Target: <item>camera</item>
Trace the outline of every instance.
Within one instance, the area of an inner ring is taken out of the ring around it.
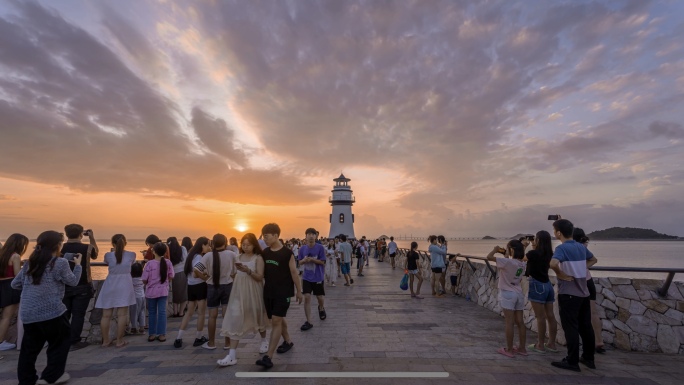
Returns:
[[[85,236],[89,236],[91,231],[89,228],[88,230],[84,231],[83,235]]]
[[[554,215],[548,215],[548,220],[552,220],[555,221],[560,219],[560,215],[556,215],[558,214]]]

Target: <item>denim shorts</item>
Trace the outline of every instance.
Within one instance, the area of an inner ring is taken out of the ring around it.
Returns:
[[[528,297],[529,301],[534,302],[545,304],[546,303],[551,303],[555,302],[555,295],[553,286],[550,281],[545,283],[538,281],[531,277],[528,278],[529,286]]]
[[[416,270],[408,270],[409,273],[414,275],[418,275],[420,273],[419,269],[414,269]]]
[[[343,262],[340,267],[341,267],[341,273],[344,274],[349,274],[351,269],[351,263],[349,262]]]
[[[520,311],[524,310],[524,295],[520,292],[499,289],[499,299],[501,308],[508,310]]]

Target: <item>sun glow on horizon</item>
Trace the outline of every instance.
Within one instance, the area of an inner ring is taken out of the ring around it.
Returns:
[[[244,224],[237,224],[239,225],[235,226],[235,229],[243,233],[248,230],[248,226]]]

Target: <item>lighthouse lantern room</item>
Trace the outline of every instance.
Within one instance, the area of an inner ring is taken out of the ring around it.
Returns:
[[[354,239],[354,217],[351,208],[355,201],[352,191],[347,182],[351,181],[342,174],[338,178],[334,179],[336,183],[332,191],[332,197],[328,199],[332,207],[332,213],[330,216],[330,232],[329,237],[333,238],[341,234],[345,234],[347,238]]]

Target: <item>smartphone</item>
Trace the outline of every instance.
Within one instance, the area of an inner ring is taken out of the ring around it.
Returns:
[[[504,254],[505,254],[506,250],[504,248],[500,247],[499,248],[499,253]]]
[[[74,259],[75,253],[64,253],[64,258],[69,261],[73,261]]]
[[[244,265],[240,262],[235,262],[235,265],[237,266],[241,266]]]
[[[535,238],[535,236],[533,235],[529,235],[525,237],[530,241],[533,241]]]
[[[557,215],[548,215],[548,220],[554,220],[554,221],[559,219],[559,215],[555,214]]]

